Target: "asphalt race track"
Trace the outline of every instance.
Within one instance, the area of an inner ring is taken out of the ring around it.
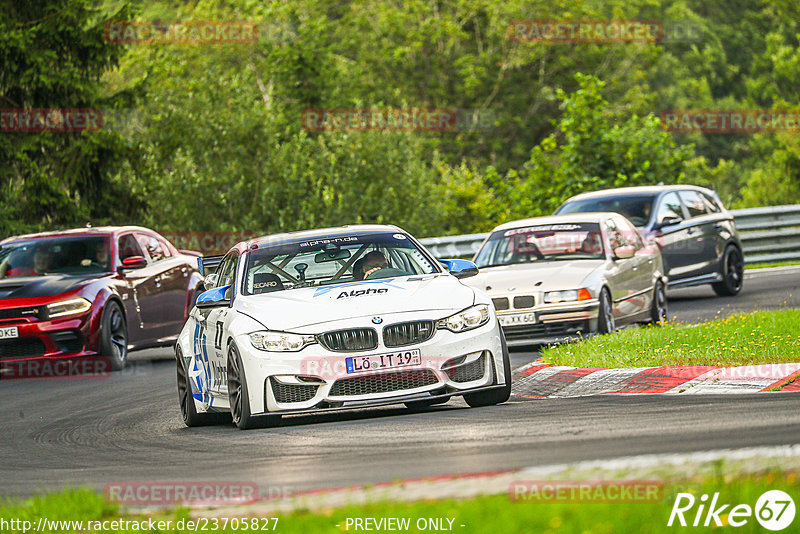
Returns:
[[[172,360],[139,361],[130,369],[104,379],[0,380],[0,428],[0,494],[24,496],[83,484],[101,490],[107,483],[123,481],[225,480],[257,483],[263,491],[278,487],[295,491],[392,481],[399,479],[519,468],[528,466],[633,455],[800,443],[799,393],[711,396],[610,396],[564,399],[515,399],[501,406],[470,410],[460,399],[419,413],[393,408],[288,418],[277,428],[241,432],[230,426],[185,429],[180,419]],[[743,293],[736,298],[718,298],[707,288],[670,291],[670,315],[689,323],[742,311],[800,307],[800,268],[748,275]],[[534,351],[514,353],[515,365],[533,359]],[[169,356],[169,351],[149,351],[145,356]]]

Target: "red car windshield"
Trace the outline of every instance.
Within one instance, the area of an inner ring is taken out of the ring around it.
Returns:
[[[41,276],[51,274],[63,274],[74,275],[106,273],[112,271],[112,263],[110,255],[110,239],[105,236],[82,236],[78,237],[62,237],[5,243],[0,250],[0,279],[27,276]]]

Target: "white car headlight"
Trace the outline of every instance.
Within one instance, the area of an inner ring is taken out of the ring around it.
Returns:
[[[552,291],[544,293],[544,303],[555,303],[579,301],[591,299],[591,295],[585,287],[580,289],[572,290]]]
[[[437,321],[437,328],[443,328],[455,332],[462,332],[474,329],[486,324],[489,320],[490,315],[488,305],[483,304],[479,304],[462,311],[451,316]]]
[[[70,315],[80,314],[85,312],[91,308],[91,302],[83,298],[82,297],[49,304],[46,306],[49,318],[53,318]]]
[[[316,342],[315,336],[290,333],[285,332],[259,331],[249,334],[252,346],[260,350],[275,352],[296,351],[302,350],[306,346]]]

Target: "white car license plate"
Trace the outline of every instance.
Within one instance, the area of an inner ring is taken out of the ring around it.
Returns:
[[[498,315],[501,326],[508,326],[529,324],[536,323],[536,314],[531,312],[527,313],[518,314],[510,315]]]
[[[419,349],[412,349],[401,351],[377,355],[350,357],[346,358],[346,367],[347,373],[351,373],[372,370],[377,370],[415,365],[421,365],[421,355]]]
[[[14,326],[15,327],[6,327],[0,328],[0,339],[19,338],[18,327]]]

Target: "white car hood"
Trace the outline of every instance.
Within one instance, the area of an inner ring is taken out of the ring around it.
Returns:
[[[574,260],[570,261],[560,261],[520,264],[481,268],[478,275],[464,282],[478,289],[486,291],[491,294],[526,291],[544,291],[580,288],[585,280],[598,269],[603,267],[605,260]]]
[[[404,277],[282,291],[257,295],[239,296],[236,300],[235,308],[259,321],[271,330],[288,331],[310,325],[360,317],[412,311],[443,310],[457,312],[472,305],[475,299],[474,291],[449,274]]]

